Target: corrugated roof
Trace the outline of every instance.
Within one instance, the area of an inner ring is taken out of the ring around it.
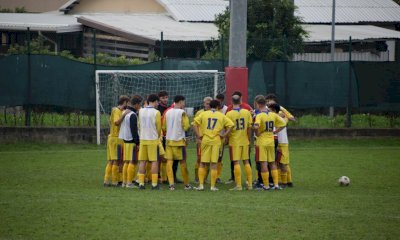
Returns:
[[[170,14],[176,21],[197,22],[213,22],[216,15],[223,12],[229,4],[229,1],[223,0],[157,0]]]
[[[25,30],[29,27],[31,31],[48,31],[60,33],[81,31],[82,27],[80,23],[78,23],[76,17],[69,15],[65,15],[61,13],[56,12],[56,13],[51,12],[49,13],[40,13],[36,14],[24,13],[0,13],[0,29],[5,30]]]
[[[171,41],[203,41],[218,37],[218,31],[216,26],[212,23],[201,23],[179,22],[164,14],[92,14],[90,15],[82,15],[78,17],[78,22],[82,23],[85,25],[128,38],[137,39],[138,37],[144,40],[149,40],[152,42],[160,40],[161,31],[163,34],[164,40]]]
[[[388,22],[400,22],[400,6],[391,0],[336,0],[336,15],[335,19],[337,23],[359,23]],[[298,8],[294,13],[301,18],[304,23],[331,23],[332,17],[332,0],[295,0],[295,4]]]
[[[400,32],[391,30],[384,28],[368,25],[337,25],[335,28],[335,41],[348,41],[350,36],[351,36],[353,40],[359,40],[395,39],[400,39]],[[303,26],[305,30],[309,32],[309,37],[304,42],[331,42],[331,25],[304,24]]]

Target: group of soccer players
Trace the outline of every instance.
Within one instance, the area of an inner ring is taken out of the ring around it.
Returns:
[[[151,189],[160,189],[160,182],[168,182],[170,190],[175,190],[175,182],[182,182],[176,178],[177,169],[179,164],[181,171],[185,190],[195,189],[200,191],[205,189],[204,184],[210,174],[210,191],[217,191],[216,183],[221,183],[222,161],[225,145],[229,146],[229,154],[231,162],[231,180],[235,182],[235,187],[230,190],[243,190],[241,167],[240,162],[243,162],[246,178],[246,189],[268,190],[273,189],[279,190],[288,186],[292,186],[287,133],[286,128],[287,122],[296,120],[287,110],[277,104],[277,99],[274,94],[255,96],[253,110],[250,105],[242,102],[242,94],[238,91],[234,92],[231,97],[232,105],[228,106],[224,105],[224,95],[220,94],[214,99],[206,96],[203,101],[203,109],[197,111],[191,124],[185,109],[185,97],[180,95],[175,96],[172,105],[168,106],[168,92],[162,91],[157,94],[151,94],[144,99],[136,94],[130,98],[123,96],[119,97],[118,106],[113,108],[110,117],[110,131],[107,142],[107,162],[104,179],[104,186],[109,186],[145,189],[146,182],[151,183]],[[195,181],[199,186],[194,187],[190,184],[189,173],[186,162],[187,131],[192,127],[196,138],[197,150],[197,159],[195,167]],[[250,144],[254,136],[255,149],[256,179],[253,183],[253,175],[250,158]]]

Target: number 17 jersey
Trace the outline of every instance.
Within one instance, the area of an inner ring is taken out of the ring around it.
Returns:
[[[248,136],[248,130],[251,126],[252,122],[252,118],[251,114],[248,110],[239,108],[235,109],[230,110],[232,111],[227,112],[226,116],[234,123],[234,126],[229,137],[229,145],[232,146],[246,146],[250,144]]]
[[[259,146],[274,146],[274,128],[287,126],[286,125],[286,123],[280,116],[273,112],[263,112],[259,113],[256,117],[255,124],[259,126],[258,131],[261,134],[257,137],[257,141],[256,144]]]
[[[218,111],[213,110],[209,110],[202,113],[194,119],[194,124],[198,126],[202,133],[203,138],[202,139],[202,144],[212,145],[217,144],[221,144],[220,132],[226,128],[231,128],[234,126],[231,120],[226,117],[225,115]]]

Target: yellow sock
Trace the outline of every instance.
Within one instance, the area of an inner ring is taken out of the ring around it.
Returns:
[[[173,166],[173,160],[168,160],[166,166],[167,178],[168,176],[169,185],[173,185],[174,184],[174,180],[173,169],[172,170]]]
[[[187,185],[189,184],[189,175],[186,163],[182,163],[181,161],[180,166],[182,175],[184,184]]]
[[[218,173],[217,169],[215,169],[211,168],[211,187],[215,187],[217,177]]]
[[[292,183],[292,178],[291,169],[289,165],[286,166],[287,174],[287,181],[288,183]]]
[[[280,177],[281,175],[281,180],[282,184],[287,184],[287,172],[285,172],[281,171]]]
[[[222,162],[218,162],[217,165],[217,178],[220,178],[222,172],[222,168],[223,166]]]
[[[151,179],[151,170],[152,166],[150,165],[153,165],[149,162],[147,162],[146,165],[146,177],[147,181],[150,181]]]
[[[199,167],[198,171],[199,179],[199,185],[202,186],[204,185],[204,181],[206,172],[206,169],[203,167]]]
[[[104,179],[104,183],[109,183],[110,177],[112,173],[112,165],[110,161],[108,161],[105,169]]]
[[[282,183],[281,174],[281,170],[282,169],[278,168],[278,182],[281,183]]]
[[[274,185],[277,186],[279,183],[279,177],[278,170],[276,169],[272,170],[271,169],[271,173]]]
[[[124,162],[118,162],[118,180],[119,182],[123,182],[123,170]]]
[[[166,181],[168,177],[167,162],[161,162],[161,169],[160,174],[161,172],[161,177],[162,181]]]
[[[128,164],[127,173],[127,183],[130,184],[131,184],[134,179],[136,170],[136,164],[130,163]]]
[[[115,164],[113,164],[112,167],[112,184],[117,184],[119,180],[119,166]]]
[[[245,164],[245,170],[247,178],[248,186],[252,186],[253,182],[252,174],[252,170],[250,164]]]
[[[145,175],[145,174],[138,173],[138,180],[140,185],[144,185]]]
[[[152,184],[152,186],[157,186],[158,184],[158,173],[154,174],[151,174]]]
[[[199,173],[198,175],[199,169],[199,165],[196,161],[195,168],[195,179],[199,179]]]
[[[124,161],[123,170],[123,175],[122,173],[123,177],[122,177],[123,179],[123,183],[126,184],[128,183],[127,178],[128,180],[128,169],[129,163],[127,160],[125,163]]]
[[[234,170],[235,182],[237,187],[241,187],[242,186],[241,179],[241,169],[240,164],[235,164],[234,166]]]
[[[268,171],[264,172],[261,172],[261,174],[264,186],[267,187],[269,186],[269,175]]]

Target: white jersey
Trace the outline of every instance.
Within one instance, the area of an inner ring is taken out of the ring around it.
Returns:
[[[278,143],[287,144],[289,143],[287,133],[287,127],[284,127],[280,132],[279,131],[277,135],[278,137]]]
[[[226,113],[228,108],[225,104],[220,110],[225,116]]]
[[[159,137],[156,124],[156,114],[159,111],[152,107],[144,107],[146,108],[141,108],[139,112],[139,126],[140,140],[155,140],[159,139]]]
[[[133,138],[130,127],[130,118],[132,114],[136,115],[137,118],[137,116],[135,112],[132,111],[126,115],[123,120],[120,127],[119,138],[125,140],[125,141],[129,141],[133,140]]]
[[[183,116],[185,110],[172,108],[172,109],[168,110],[165,117],[166,117],[166,125],[167,123],[166,130],[167,134],[166,135],[166,139],[168,140],[179,141],[183,139],[185,139],[185,132],[182,126],[182,114]]]

